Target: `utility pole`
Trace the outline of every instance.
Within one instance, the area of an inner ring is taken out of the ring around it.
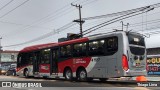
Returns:
[[[78,7],[79,11],[79,20],[75,20],[72,22],[78,22],[80,25],[80,33],[81,37],[83,37],[82,26],[82,25],[84,22],[81,17],[81,10],[82,6],[79,4],[78,6],[77,4],[75,5],[71,3],[72,6]]]

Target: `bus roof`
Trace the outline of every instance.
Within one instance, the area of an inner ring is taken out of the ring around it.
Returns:
[[[41,44],[27,47],[21,50],[20,52],[28,52],[32,51],[37,50],[48,48],[56,46],[61,46],[71,44],[85,42],[90,40],[88,39],[93,39],[102,37],[106,35],[116,34],[121,33],[125,33],[125,31],[117,31],[113,32],[104,33],[93,35],[90,36],[77,39],[70,40],[62,42],[54,43]],[[129,32],[132,33],[134,32]]]
[[[43,44],[35,45],[27,47],[26,47],[19,52],[27,52],[35,50],[40,50],[38,49],[44,48],[48,46],[56,44],[57,43],[46,43],[48,44]]]
[[[86,38],[82,38],[70,40],[62,42],[57,43],[53,43],[41,44],[32,46],[26,47],[19,52],[28,52],[36,50],[38,50],[51,47],[57,46],[61,46],[70,44],[79,43],[83,42],[88,41],[88,38],[84,37]]]

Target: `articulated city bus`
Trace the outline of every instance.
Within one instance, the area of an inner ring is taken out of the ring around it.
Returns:
[[[142,35],[136,33],[130,32],[120,31],[116,31],[114,32],[94,35],[87,37],[65,41],[64,42],[52,43],[38,45],[27,47],[20,51],[17,62],[17,75],[19,75],[27,77],[31,76],[38,77],[54,77],[52,78],[61,77],[65,77],[66,80],[72,80],[73,78],[77,78],[78,80],[83,81],[89,79],[99,79],[103,81],[107,80],[108,78],[121,77],[128,77],[142,75],[146,75],[146,50],[144,38]]]

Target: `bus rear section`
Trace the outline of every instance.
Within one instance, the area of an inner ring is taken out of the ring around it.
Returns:
[[[126,33],[126,35],[124,35],[124,54],[122,56],[122,67],[124,71],[124,76],[132,76],[147,75],[146,66],[146,50],[144,38],[142,35],[135,33]]]

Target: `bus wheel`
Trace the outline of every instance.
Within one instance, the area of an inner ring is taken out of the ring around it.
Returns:
[[[100,78],[98,79],[102,82],[104,82],[108,79],[106,78]]]
[[[68,80],[72,80],[73,76],[72,78],[72,73],[71,69],[67,68],[65,71],[65,79]]]
[[[86,81],[87,79],[87,74],[85,69],[80,69],[78,72],[78,80],[81,81]]]
[[[24,70],[24,75],[27,79],[29,76],[29,72],[26,68],[26,70]]]

